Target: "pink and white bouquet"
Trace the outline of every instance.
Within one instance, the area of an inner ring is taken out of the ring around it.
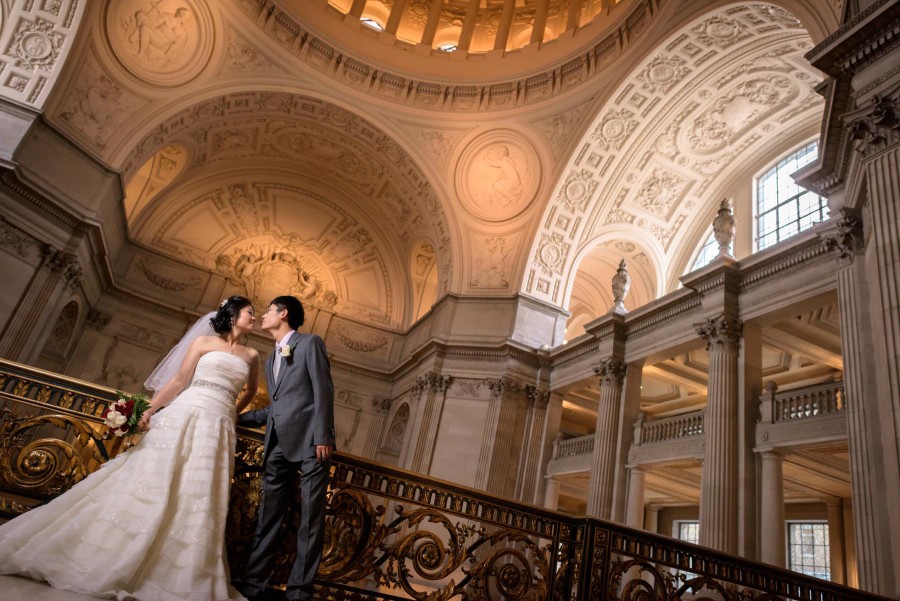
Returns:
[[[146,395],[140,393],[130,394],[122,392],[117,392],[118,400],[107,408],[102,415],[104,422],[116,436],[134,435],[139,432],[138,425],[143,414],[149,407],[150,403]]]

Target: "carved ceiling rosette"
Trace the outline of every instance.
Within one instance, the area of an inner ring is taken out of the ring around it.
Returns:
[[[112,0],[106,12],[106,34],[113,52],[124,68],[137,77],[152,85],[167,87],[182,85],[190,81],[202,71],[211,56],[215,35],[212,17],[206,3],[201,0]]]

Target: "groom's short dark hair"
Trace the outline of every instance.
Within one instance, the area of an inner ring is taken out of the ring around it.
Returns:
[[[296,330],[303,325],[305,318],[305,313],[302,304],[295,296],[286,295],[277,297],[270,302],[270,305],[275,305],[279,311],[284,310],[288,311],[287,319],[288,323],[292,329]]]

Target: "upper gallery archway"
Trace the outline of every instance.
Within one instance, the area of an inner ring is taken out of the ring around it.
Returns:
[[[540,222],[521,289],[524,293],[566,307],[579,267],[577,259],[596,238],[615,232],[645,241],[655,268],[662,274],[661,293],[676,288],[682,267],[674,264],[686,245],[692,249],[708,226],[722,197],[733,195],[737,187],[750,185],[747,165],[764,162],[812,130],[819,123],[824,100],[814,90],[821,77],[802,57],[812,46],[811,37],[798,19],[781,7],[771,4],[723,5],[694,18],[662,40],[607,97],[568,161]]]

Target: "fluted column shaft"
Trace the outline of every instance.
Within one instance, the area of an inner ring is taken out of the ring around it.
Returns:
[[[900,495],[900,383],[900,144],[894,136],[894,146],[867,159],[865,170],[871,221],[871,236],[867,236],[866,260],[867,278],[870,287],[869,310],[871,317],[876,396],[868,396],[862,401],[874,412],[882,446],[880,453],[877,444],[864,450],[874,457],[883,476],[880,493],[885,509],[895,506]],[[890,510],[880,514],[878,526],[883,542],[877,551],[882,571],[874,588],[861,579],[862,587],[892,597],[900,596],[900,577],[896,572],[896,558],[900,557],[900,513]],[[895,95],[892,107],[895,115],[900,105]],[[860,561],[860,570],[869,570]]]
[[[766,563],[785,568],[785,516],[783,474],[783,458],[779,453],[768,451],[761,454],[762,496],[760,510],[760,522],[763,535],[760,540],[761,548],[761,560]]]
[[[844,541],[843,510],[841,498],[833,497],[826,500],[829,531],[829,553],[831,576],[831,581],[840,584],[844,584],[846,580],[845,574],[844,557]]]
[[[721,316],[698,326],[698,333],[707,341],[708,359],[708,402],[704,422],[705,446],[701,485],[700,522],[700,544],[722,551],[734,553],[737,548],[737,518],[736,511],[738,495],[738,345],[741,329],[741,323],[731,317]]]
[[[629,478],[627,504],[625,521],[626,525],[635,528],[644,528],[644,496],[645,474],[644,470],[639,467],[632,467],[629,471]]]
[[[450,377],[432,373],[428,373],[417,379],[416,388],[414,392],[418,399],[415,442],[410,455],[408,469],[423,474],[429,474],[433,457],[438,427],[443,409],[445,393],[450,381]]]
[[[81,335],[72,351],[65,367],[64,374],[87,380],[93,378],[94,374],[85,372],[92,353],[96,347],[102,330],[111,320],[111,315],[102,312],[92,308],[87,313]]]
[[[600,389],[598,409],[590,474],[590,479],[587,503],[587,514],[602,519],[612,519],[613,499],[615,483],[617,446],[619,431],[619,416],[625,365],[620,359],[611,358],[603,361],[595,370],[600,382]]]

